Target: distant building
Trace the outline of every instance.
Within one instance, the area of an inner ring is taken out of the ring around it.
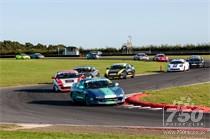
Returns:
[[[121,48],[122,52],[122,54],[132,54],[133,53],[132,42],[128,40],[127,43],[124,43]]]
[[[63,52],[62,50],[62,55],[71,55],[74,56],[72,55],[79,56],[80,54],[79,49],[77,47],[71,46],[69,47],[65,47]]]

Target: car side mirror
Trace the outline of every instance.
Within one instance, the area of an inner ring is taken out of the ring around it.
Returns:
[[[105,68],[108,70],[109,68],[110,67]]]
[[[55,79],[54,75],[52,78],[51,76],[51,79]]]
[[[119,83],[115,83],[114,85],[115,87],[119,86]]]

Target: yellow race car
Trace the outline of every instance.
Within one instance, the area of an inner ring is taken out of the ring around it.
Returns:
[[[103,75],[107,78],[112,79],[118,78],[116,79],[126,79],[129,75],[129,77],[134,78],[135,76],[135,70],[134,66],[126,63],[116,63],[118,64],[113,64],[111,67],[107,68],[105,75]]]

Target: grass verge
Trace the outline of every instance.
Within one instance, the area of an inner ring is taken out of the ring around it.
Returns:
[[[11,129],[18,128],[21,127],[15,124],[0,124],[0,130],[6,130]]]
[[[0,82],[0,86],[13,86],[20,85],[33,84],[37,84],[50,83],[51,81],[51,77],[58,71],[71,69],[75,67],[80,66],[86,65],[95,66],[100,72],[103,77],[104,74],[107,66],[108,67],[114,63],[129,63],[135,66],[137,74],[152,73],[158,72],[160,69],[160,65],[162,65],[163,69],[166,69],[166,63],[152,62],[135,61],[131,60],[85,60],[63,59],[48,59],[30,60],[26,60],[4,59],[0,59],[0,76],[1,74]]]
[[[187,86],[176,87],[164,89],[158,90],[154,90],[149,92],[150,95],[148,96],[143,97],[142,100],[150,102],[159,103],[164,103],[173,104],[173,102],[177,100],[178,101],[182,100],[183,98],[187,98],[191,99],[191,101],[190,103],[201,106],[206,106],[210,107],[210,100],[209,102],[210,94],[210,84],[209,82],[207,83],[199,84]]]
[[[155,136],[151,135],[119,135],[103,134],[85,133],[70,133],[52,132],[41,132],[23,131],[0,131],[0,138],[3,139],[161,139],[162,137]]]
[[[24,129],[20,127],[19,129],[14,126],[13,130],[7,129],[0,129],[0,138],[3,139],[57,139],[153,139],[184,138],[191,138],[189,137],[198,138],[202,138],[201,137],[205,138],[209,138],[210,136],[209,132],[205,131],[204,132],[198,131],[197,133],[199,134],[192,134],[195,132],[187,132],[187,134],[181,134],[179,133],[175,130],[169,130],[165,129],[162,130],[139,128],[115,127],[87,126],[73,126],[55,125],[51,125],[53,126],[40,127]],[[200,133],[205,133],[201,135]]]

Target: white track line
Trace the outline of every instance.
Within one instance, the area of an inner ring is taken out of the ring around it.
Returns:
[[[149,110],[162,110],[164,108],[152,108]]]
[[[210,131],[210,128],[193,128],[177,127],[154,127],[146,126],[148,127],[144,126],[127,126],[111,125],[84,125],[68,124],[45,124],[29,123],[12,123],[0,122],[0,124],[15,124],[20,126],[23,125],[21,126],[26,126],[28,127],[32,125],[35,127],[42,126],[42,127],[46,126],[44,127],[51,126],[72,126],[72,127],[76,126],[83,127],[83,126],[88,127],[105,127],[126,128],[144,129],[162,130],[167,129],[175,130],[179,129],[192,130],[205,130]]]

